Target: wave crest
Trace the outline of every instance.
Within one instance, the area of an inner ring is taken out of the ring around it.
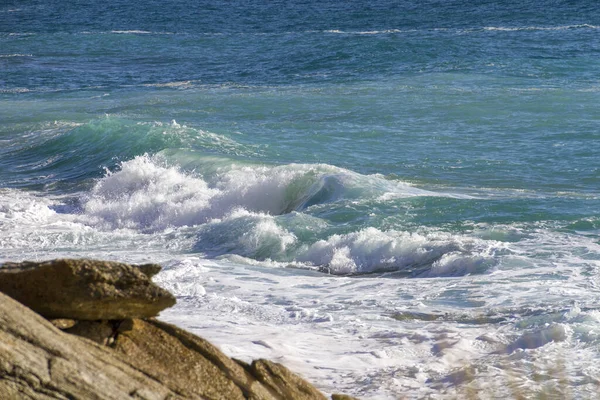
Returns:
[[[331,273],[338,274],[346,274],[367,273],[383,271],[401,271],[407,275],[424,277],[435,276],[458,276],[473,273],[483,272],[493,265],[493,254],[498,243],[493,243],[439,233],[422,234],[397,231],[384,231],[372,227],[342,235],[334,235],[325,240],[321,240],[313,244],[299,259],[322,268]]]
[[[160,155],[144,155],[122,163],[120,169],[101,178],[82,202],[83,219],[89,224],[105,229],[131,229],[146,233],[159,233],[173,228],[193,227],[196,237],[193,250],[211,257],[235,255],[261,261],[270,261],[303,268],[317,269],[334,274],[360,274],[395,270],[405,276],[455,276],[488,271],[494,264],[494,253],[498,246],[496,242],[441,233],[414,233],[392,230],[384,231],[371,227],[348,233],[339,233],[349,228],[334,221],[330,223],[318,213],[311,215],[311,210],[327,205],[325,215],[349,204],[388,197],[382,195],[394,190],[397,196],[434,195],[376,175],[369,176],[327,165],[294,164],[275,166],[244,164],[211,157],[212,165],[203,165],[200,161],[195,164],[198,169],[193,173],[168,165]]]

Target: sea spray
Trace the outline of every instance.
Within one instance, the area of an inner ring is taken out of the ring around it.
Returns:
[[[366,196],[379,198],[387,190],[400,188],[378,176],[368,177],[334,167],[303,165],[271,166],[254,165],[228,166],[222,173],[216,172],[206,182],[198,172],[188,173],[167,165],[160,157],[141,156],[122,163],[118,171],[107,173],[84,198],[82,210],[87,223],[103,229],[127,228],[149,233],[180,227],[196,227],[198,234],[193,250],[211,257],[234,254],[258,260],[298,262],[335,274],[350,274],[389,271],[403,271],[409,276],[443,276],[487,272],[494,263],[494,250],[502,247],[500,243],[433,232],[422,234],[391,230],[383,231],[373,227],[342,235],[325,219],[314,216],[312,221],[304,218],[305,213],[310,214],[310,206],[325,203],[342,203]],[[303,227],[293,220],[302,220],[313,225]],[[317,235],[306,235],[305,230],[312,230]],[[327,180],[336,180],[334,186]]]

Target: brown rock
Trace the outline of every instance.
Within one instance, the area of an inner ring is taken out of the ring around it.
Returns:
[[[144,274],[149,278],[151,278],[159,272],[162,268],[160,265],[156,264],[143,264],[135,266]]]
[[[132,330],[134,326],[134,322],[130,319],[128,319],[124,320],[118,321],[117,326],[116,325],[117,332],[124,332]]]
[[[169,324],[154,320],[142,320],[137,319],[121,321],[93,321],[80,322],[68,332],[93,340],[98,343],[109,343],[116,356],[136,369],[141,371],[184,398],[198,398],[232,400],[325,400],[324,396],[310,384],[281,365],[264,360],[258,360],[251,365],[241,361],[231,359],[205,340]]]
[[[154,320],[133,320],[133,328],[118,335],[112,347],[126,357],[124,358],[137,368],[142,368],[151,376],[164,383],[174,391],[184,396],[201,396],[211,399],[281,399],[259,382],[240,365],[231,359],[205,340],[169,324]]]
[[[89,339],[100,345],[108,345],[113,343],[116,330],[113,323],[106,321],[80,321],[75,325],[68,329],[64,330],[64,332]]]
[[[83,320],[104,320],[153,317],[162,310],[175,304],[175,299],[171,294],[152,283],[150,277],[160,270],[160,266],[152,264],[137,266],[114,262],[86,260],[63,259],[38,263],[33,262],[7,263],[0,267],[0,291],[10,296],[48,318],[65,318]]]
[[[331,399],[334,400],[360,400],[356,398],[348,395],[342,394],[332,394]]]
[[[263,383],[273,390],[283,399],[307,400],[312,399],[319,399],[326,400],[325,396],[317,390],[310,384],[306,381],[290,371],[285,367],[278,363],[260,359],[253,362],[251,368],[253,374]]]
[[[125,399],[174,400],[183,398],[164,385],[119,359],[110,348],[97,345],[90,341],[62,332],[33,311],[0,293],[0,400],[40,399]],[[200,399],[203,397],[197,396],[191,398]]]

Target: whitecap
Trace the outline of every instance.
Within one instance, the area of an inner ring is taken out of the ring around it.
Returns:
[[[482,29],[489,31],[552,31],[559,30],[582,29],[594,29],[592,30],[600,29],[600,26],[588,24],[572,24],[574,25],[551,26],[531,26],[509,27],[501,27],[487,26]]]
[[[7,58],[24,57],[32,57],[32,54],[25,54],[16,53],[12,54],[0,54],[0,58]]]
[[[381,271],[401,271],[412,276],[428,277],[441,276],[460,276],[472,273],[486,272],[495,264],[494,257],[495,250],[505,247],[501,243],[481,240],[441,233],[427,233],[423,234],[398,231],[382,231],[373,227],[342,235],[334,235],[324,240],[318,240],[296,258],[313,266],[321,266],[327,271],[333,274],[346,274],[369,273]]]

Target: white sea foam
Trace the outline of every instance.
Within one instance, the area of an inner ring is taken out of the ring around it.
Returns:
[[[206,216],[200,212],[209,208],[211,198],[215,196],[216,190],[208,188],[207,184],[201,179],[186,176],[173,167],[164,167],[152,162],[149,157],[143,156],[123,163],[120,171],[113,173],[108,172],[106,177],[98,182],[91,192],[84,206],[85,214],[101,224],[106,224],[110,227],[152,230],[164,229],[171,226],[193,225],[205,222]]]
[[[595,30],[600,29],[600,25],[586,24],[574,24],[570,25],[548,26],[512,26],[507,27],[499,26],[472,27],[468,28],[440,28],[418,29],[394,29],[372,30],[343,30],[335,29],[320,31],[310,31],[307,33],[315,33],[319,32],[331,34],[354,35],[385,35],[401,33],[406,33],[425,32],[429,31],[433,32],[468,33],[487,31],[504,31],[508,32],[521,31],[554,31],[580,29],[586,29]]]
[[[164,259],[162,253],[167,249],[174,251],[191,248],[194,241],[185,232],[185,227],[176,233],[166,231],[156,235],[143,234],[136,230],[124,229],[104,230],[99,226],[90,223],[90,217],[81,214],[81,210],[71,198],[44,196],[13,189],[0,189],[0,261],[14,261],[24,259],[45,259],[50,254],[54,257],[82,257],[81,251],[86,248],[84,257],[92,257],[128,260],[139,259],[139,255],[145,253],[148,259],[158,261]]]
[[[386,29],[385,30],[380,30],[358,31],[353,31],[331,30],[326,30],[322,32],[327,33],[338,34],[359,35],[368,35],[389,34],[396,33],[411,32],[415,30]]]
[[[490,31],[546,31],[560,30],[583,29],[591,29],[595,30],[600,29],[600,26],[596,25],[586,24],[576,24],[572,25],[552,26],[532,26],[510,27],[499,27],[487,26],[482,29]]]
[[[134,29],[130,30],[121,30],[115,29],[117,30],[105,31],[82,31],[78,34],[91,35],[104,35],[108,34],[123,35],[174,35],[174,32],[151,31],[143,30],[138,30]]]
[[[8,189],[0,189],[0,229],[12,229],[21,224],[43,224],[48,222],[56,213],[48,207],[53,203],[44,197],[37,197],[29,195],[27,193],[16,190]]]
[[[196,86],[196,84],[200,82],[201,81],[187,80],[185,81],[178,81],[161,83],[147,84],[143,84],[143,86],[150,87],[155,87],[176,88],[188,88]]]
[[[369,228],[343,235],[333,235],[310,244],[302,244],[293,232],[277,224],[276,219],[270,215],[254,213],[239,209],[221,219],[215,220],[201,227],[196,246],[197,250],[209,255],[229,254],[228,259],[243,263],[266,266],[306,268],[320,269],[335,275],[358,274],[386,271],[399,271],[405,275],[423,277],[462,276],[474,273],[491,272],[497,261],[495,257],[496,252],[505,250],[506,246],[499,242],[469,238],[440,233],[427,233],[423,234],[395,231],[384,231],[374,228]],[[231,253],[242,257],[233,257]]]
[[[0,93],[9,93],[7,94],[16,93],[26,93],[30,92],[30,89],[26,88],[13,88],[9,89],[0,89]]]
[[[441,233],[421,234],[396,231],[381,231],[375,228],[369,228],[344,235],[334,235],[325,240],[321,240],[311,245],[305,253],[299,256],[299,260],[320,266],[327,266],[328,271],[337,274],[362,273],[383,270],[403,270],[418,276],[451,276],[464,275],[480,271],[492,263],[494,251],[502,247],[501,243],[463,238]]]
[[[328,224],[319,218],[307,216],[301,211],[340,201],[358,202],[381,198],[381,193],[395,193],[391,197],[435,194],[377,176],[367,176],[327,165],[294,164],[279,166],[249,165],[224,162],[218,159],[208,168],[199,165],[207,174],[188,173],[167,164],[158,156],[141,156],[122,163],[119,171],[107,173],[84,198],[79,222],[102,229],[128,229],[148,233],[159,233],[169,229],[189,226],[196,227],[197,236],[194,250],[209,256],[232,254],[256,260],[270,260],[310,268],[323,268],[334,274],[370,273],[376,271],[404,271],[413,276],[456,276],[487,271],[494,263],[494,252],[503,246],[498,242],[432,232],[419,234],[392,230],[386,231],[370,228],[342,235],[335,234],[316,241],[299,240],[297,234],[322,235]]]
[[[208,176],[186,173],[161,161],[161,157],[140,156],[122,163],[118,172],[110,172],[98,182],[85,201],[85,213],[107,223],[111,226],[157,230],[171,226],[194,225],[202,224],[213,218],[220,218],[235,209],[242,208],[249,211],[277,215],[311,206],[317,202],[334,201],[343,197],[351,198],[392,192],[396,195],[413,196],[422,194],[436,195],[410,186],[376,177],[370,177],[332,166],[322,165],[294,164],[278,166],[244,165],[215,159],[222,164],[209,168]]]
[[[24,57],[32,57],[32,54],[27,54],[16,53],[12,54],[0,54],[0,58],[7,58]]]
[[[49,198],[38,196],[14,189],[0,189],[0,263],[4,259],[8,261],[20,259],[24,255],[28,258],[35,257],[38,253],[62,247],[66,244],[73,245],[85,245],[88,236],[94,229],[74,223],[72,215],[59,215],[54,209],[58,203]]]
[[[109,33],[116,34],[129,34],[148,35],[152,34],[165,35],[169,35],[174,33],[168,32],[156,32],[141,30],[113,30]]]
[[[555,372],[578,382],[577,393],[594,389],[595,344],[600,340],[594,329],[599,319],[597,310],[584,311],[580,306],[566,306],[563,312],[553,313],[550,307],[560,307],[560,303],[544,304],[543,287],[538,279],[508,279],[504,274],[466,277],[459,280],[429,279],[398,280],[380,277],[366,278],[328,277],[311,272],[299,273],[188,258],[171,264],[156,278],[159,283],[179,293],[179,305],[163,314],[163,318],[203,335],[219,345],[228,354],[248,361],[257,357],[265,357],[279,361],[313,381],[325,392],[342,391],[363,398],[386,399],[400,398],[408,394],[420,397],[434,396],[445,393],[452,398],[461,397],[473,390],[473,384],[481,393],[512,395],[506,386],[515,383],[515,373],[519,370],[519,384],[524,394],[540,390],[536,383],[539,373],[556,367],[557,359],[565,365]],[[581,303],[594,304],[594,294],[581,292]],[[505,319],[501,325],[485,319],[488,312]],[[529,294],[537,293],[538,302],[531,302]],[[577,287],[574,280],[563,285]],[[577,357],[565,356],[576,351]]]
[[[209,255],[236,254],[256,259],[263,259],[279,257],[283,256],[290,245],[294,245],[297,240],[296,236],[276,223],[274,217],[263,213],[254,213],[241,208],[234,210],[220,219],[215,219],[199,228],[198,241],[195,246],[198,251]]]

